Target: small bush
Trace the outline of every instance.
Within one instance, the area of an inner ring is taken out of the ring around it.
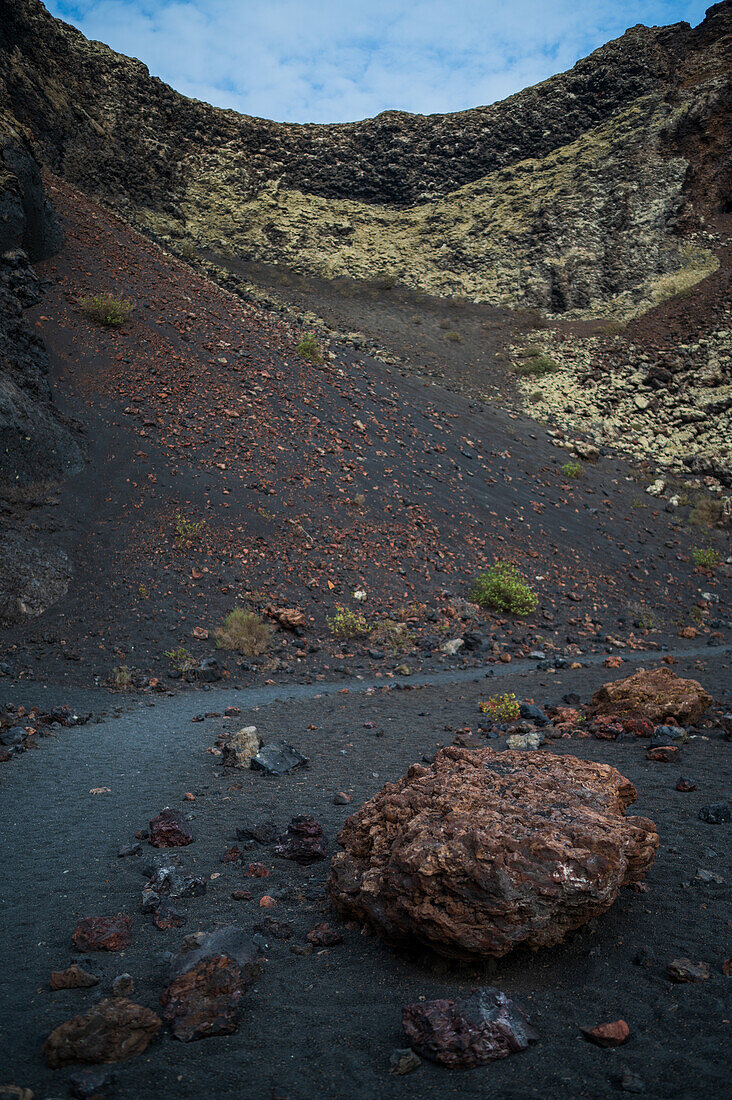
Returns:
[[[491,696],[485,701],[479,702],[479,710],[495,721],[510,721],[520,717],[520,705],[514,693],[503,693],[505,694]]]
[[[377,645],[387,648],[393,652],[402,652],[412,649],[414,640],[405,622],[396,622],[392,620],[383,620],[375,625],[370,633],[370,640]]]
[[[327,623],[333,635],[342,638],[353,638],[368,635],[371,629],[364,615],[351,609],[339,605],[332,616],[327,618]]]
[[[445,339],[451,342],[462,343],[463,339],[460,333],[453,330],[445,332]]]
[[[195,667],[195,661],[192,656],[183,645],[164,652],[165,656],[169,658],[173,667],[183,674]]]
[[[82,298],[80,304],[82,309],[89,319],[98,324],[108,327],[119,327],[125,323],[133,309],[133,303],[125,299],[117,298],[110,294],[97,294]]]
[[[297,353],[304,359],[315,364],[322,364],[323,359],[320,347],[314,334],[310,333],[303,336],[296,348]]]
[[[185,518],[181,513],[177,513],[175,519],[175,533],[176,531],[175,545],[178,549],[191,546],[198,538],[206,525],[205,520],[197,521],[192,521]]]
[[[198,254],[197,250],[193,243],[189,240],[183,240],[179,247],[179,253],[181,257],[189,261],[197,258]]]
[[[482,606],[522,616],[526,616],[535,610],[538,604],[538,596],[529,586],[513,564],[503,561],[496,561],[488,571],[476,578],[472,592],[472,600]]]
[[[274,628],[254,612],[238,608],[227,614],[222,625],[217,631],[216,643],[217,647],[236,651],[247,657],[258,656],[265,652],[269,646]]]
[[[720,563],[721,557],[717,550],[711,547],[703,548],[694,547],[692,550],[692,558],[696,567],[706,569],[711,569]]]
[[[120,690],[127,690],[132,684],[132,676],[129,668],[125,664],[112,669],[112,680],[114,687]]]
[[[578,461],[571,461],[561,466],[561,470],[565,477],[571,479],[579,479],[583,472],[583,467]]]
[[[541,377],[558,372],[560,368],[556,362],[549,357],[534,349],[524,353],[523,361],[515,365],[516,373],[523,377]]]
[[[710,497],[703,497],[698,498],[688,516],[688,523],[693,526],[705,527],[712,526],[718,523],[722,517],[723,513],[723,507],[721,502]]]

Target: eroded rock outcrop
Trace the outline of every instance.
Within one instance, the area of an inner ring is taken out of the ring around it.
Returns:
[[[569,932],[608,909],[622,886],[642,879],[653,861],[658,839],[653,821],[624,814],[636,797],[634,786],[611,766],[546,753],[460,749],[452,746],[442,750],[430,767],[414,764],[400,781],[388,784],[347,820],[338,838],[343,849],[333,859],[328,893],[342,916],[368,922],[389,942],[419,941],[446,955],[466,958],[503,955],[520,945],[534,948],[555,945]]]

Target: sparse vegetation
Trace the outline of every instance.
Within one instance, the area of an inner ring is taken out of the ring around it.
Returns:
[[[89,319],[95,323],[107,327],[119,327],[125,323],[133,309],[133,303],[123,298],[119,298],[107,293],[84,296],[80,301],[81,308]]]
[[[318,341],[313,333],[308,333],[303,336],[296,348],[297,353],[304,359],[315,364],[323,364],[323,356]]]
[[[175,522],[175,545],[178,549],[192,546],[198,539],[206,525],[205,520],[195,521],[189,520],[180,513],[176,513]]]
[[[710,547],[700,548],[695,546],[692,550],[692,560],[697,568],[706,569],[712,569],[720,563],[721,559],[720,555],[716,549]]]
[[[495,721],[507,722],[520,717],[520,705],[514,693],[504,693],[491,696],[486,700],[479,703],[479,710]]]
[[[451,329],[450,331],[445,332],[445,339],[451,342],[462,343],[463,339],[460,333]]]
[[[125,664],[112,669],[112,682],[115,688],[119,690],[126,690],[130,688],[132,684],[132,677],[130,669]]]
[[[245,656],[251,657],[263,654],[269,647],[273,631],[273,627],[254,612],[237,607],[227,614],[222,625],[216,632],[216,647],[236,651]]]
[[[560,368],[556,362],[543,353],[541,349],[531,346],[518,355],[520,361],[514,365],[515,372],[523,377],[541,377],[558,372]]]
[[[383,620],[376,624],[371,631],[370,640],[374,643],[395,652],[403,652],[411,649],[415,641],[405,622],[398,622],[391,620]]]
[[[183,240],[179,247],[179,253],[181,257],[188,261],[192,260],[197,258],[198,254],[197,250],[193,243],[189,240]]]
[[[718,523],[722,517],[723,509],[721,502],[709,496],[702,496],[697,498],[688,516],[688,523],[693,526],[702,527],[707,527],[712,526]]]
[[[327,623],[333,635],[340,638],[352,638],[369,635],[371,628],[364,615],[349,608],[337,605],[334,614],[327,618]]]
[[[477,578],[474,584],[471,598],[482,607],[511,613],[521,616],[526,616],[535,610],[538,604],[538,597],[512,563],[497,560],[491,568]]]
[[[165,656],[169,658],[173,667],[178,671],[182,673],[188,672],[195,667],[195,660],[186,648],[182,645],[164,652]]]
[[[571,461],[561,466],[561,470],[565,477],[571,479],[578,479],[582,476],[583,468],[579,462],[575,461]]]

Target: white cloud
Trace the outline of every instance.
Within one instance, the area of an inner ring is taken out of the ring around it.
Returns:
[[[312,122],[348,121],[395,109],[425,113],[458,110],[495,101],[562,70],[635,23],[700,22],[708,0],[557,0],[390,0],[179,0],[46,0],[50,11],[79,27],[87,37],[102,40],[120,52],[142,59],[152,72],[187,95],[253,115],[289,121]]]

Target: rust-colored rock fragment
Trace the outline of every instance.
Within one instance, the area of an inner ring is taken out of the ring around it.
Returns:
[[[150,822],[150,830],[149,843],[154,846],[162,848],[183,846],[187,846],[193,842],[193,837],[185,823],[183,816],[179,811],[166,807],[155,817]]]
[[[651,761],[668,763],[677,762],[679,755],[679,750],[677,746],[657,746],[659,747],[649,748],[646,752],[646,758]]]
[[[616,1021],[591,1027],[582,1027],[581,1030],[584,1037],[591,1043],[604,1048],[622,1045],[629,1038],[630,1030],[626,1022],[621,1019]]]
[[[452,1068],[468,1068],[483,1065],[524,1049],[539,1037],[524,1012],[498,989],[486,988],[465,999],[455,1002],[449,1000],[421,1001],[404,1007],[402,1017],[403,1028],[412,1048],[419,1054],[442,1065]]]
[[[51,972],[49,980],[49,988],[54,991],[63,989],[80,988],[89,988],[98,984],[100,980],[98,976],[88,972],[76,964],[73,964],[64,970]]]
[[[502,956],[520,944],[532,947],[550,946],[611,906],[621,887],[642,879],[652,862],[659,842],[654,823],[645,818],[625,816],[625,808],[637,798],[634,786],[611,766],[540,752],[471,750],[450,746],[440,751],[430,767],[414,764],[400,781],[389,784],[347,819],[338,839],[344,850],[334,855],[328,889],[340,915],[370,923],[388,942],[420,941],[451,957]]]
[[[618,718],[645,719],[658,726],[673,720],[682,725],[694,725],[712,704],[713,700],[697,681],[679,677],[667,667],[653,670],[638,672],[625,678],[604,684],[593,696],[588,712],[590,716],[604,715]]]
[[[120,1061],[143,1052],[154,1038],[161,1026],[161,1019],[149,1009],[122,998],[111,998],[102,1001],[85,1012],[63,1023],[50,1034],[43,1047],[43,1052],[47,1065],[53,1069],[77,1062],[94,1064]]]
[[[81,951],[118,951],[130,946],[130,935],[133,923],[131,917],[121,914],[111,917],[90,917],[79,920],[72,935],[73,944]]]

